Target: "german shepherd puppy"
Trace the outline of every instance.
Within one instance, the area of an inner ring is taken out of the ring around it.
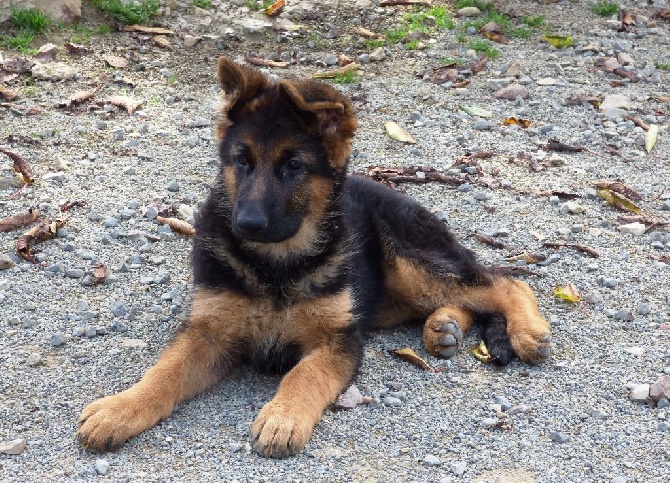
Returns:
[[[539,363],[550,356],[550,327],[538,311],[534,295],[525,283],[494,274],[476,261],[473,253],[461,246],[441,221],[408,197],[380,184],[346,174],[352,139],[357,123],[350,100],[329,85],[308,80],[276,82],[223,56],[218,63],[218,77],[224,92],[217,133],[222,168],[198,217],[192,255],[195,292],[189,319],[139,383],[118,394],[94,401],[82,412],[78,437],[84,447],[95,450],[111,450],[170,415],[176,405],[210,388],[244,360],[271,371],[286,372],[273,399],[263,407],[252,426],[250,438],[255,451],[266,457],[281,458],[301,452],[326,407],[350,384],[362,360],[364,332],[371,328],[391,327],[411,319],[425,321],[423,339],[428,352],[439,357],[452,357],[475,320],[484,322],[484,338],[498,363],[507,364],[514,355],[531,364]]]

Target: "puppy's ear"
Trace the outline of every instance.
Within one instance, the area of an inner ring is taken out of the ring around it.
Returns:
[[[329,164],[338,171],[346,170],[347,160],[351,150],[351,139],[358,125],[349,99],[341,93],[327,84],[311,81],[296,81],[282,80],[278,86],[279,94],[298,114],[302,114],[305,128],[313,134],[319,135],[323,141],[323,145],[329,156]]]
[[[222,88],[228,99],[228,109],[231,110],[253,97],[258,92],[271,86],[272,82],[259,72],[253,69],[239,65],[227,57],[223,56],[218,59],[218,78]]]

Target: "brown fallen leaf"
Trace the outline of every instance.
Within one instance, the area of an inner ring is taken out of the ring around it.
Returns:
[[[494,22],[490,21],[482,27],[481,26],[480,32],[487,38],[495,42],[505,44],[509,43],[509,40],[506,36],[501,26]]]
[[[108,55],[104,57],[103,56],[104,61],[110,66],[116,68],[124,68],[126,67],[128,63],[127,59],[120,57],[112,55]]]
[[[484,55],[479,58],[475,63],[470,66],[470,68],[474,73],[484,70],[489,59],[488,57]]]
[[[45,217],[40,223],[19,237],[16,247],[17,253],[22,259],[32,263],[37,263],[37,262],[31,249],[31,244],[38,243],[55,237],[58,229],[65,225],[67,219],[59,219],[52,221],[49,217]]]
[[[15,114],[20,115],[25,115],[30,116],[39,114],[43,111],[36,107],[29,107],[21,106],[16,104],[8,103],[0,103],[0,107],[3,107],[9,109]]]
[[[185,221],[181,220],[177,218],[157,216],[156,219],[158,223],[163,224],[167,224],[173,231],[189,236],[195,235],[195,231],[194,227]]]
[[[14,170],[22,175],[23,179],[26,184],[30,184],[34,182],[33,173],[32,169],[29,164],[27,160],[21,156],[17,154],[4,149],[0,147],[0,151],[8,156],[13,160],[13,164]]]
[[[656,12],[655,16],[664,20],[670,20],[670,7],[663,7],[656,11]]]
[[[92,285],[96,285],[103,284],[106,280],[109,275],[109,271],[103,262],[99,261],[92,265],[91,282]]]
[[[588,246],[581,244],[561,242],[546,242],[542,245],[544,247],[557,249],[563,247],[577,250],[585,253],[589,255],[594,258],[600,257],[600,252]]]
[[[15,230],[32,223],[39,218],[40,210],[36,208],[29,208],[28,211],[12,215],[0,221],[0,232],[7,232]]]
[[[477,233],[474,233],[472,236],[479,242],[499,249],[504,249],[508,246],[501,242],[496,240],[490,236],[485,235]]]
[[[423,0],[383,0],[379,3],[380,7],[391,6],[413,6],[417,5],[422,6],[430,6],[430,2]]]
[[[265,15],[271,16],[275,16],[279,14],[286,4],[286,0],[278,0],[264,10]]]
[[[527,264],[535,264],[539,262],[544,261],[547,257],[542,254],[535,254],[527,252],[522,252],[522,253],[510,256],[505,258],[505,261],[510,262],[524,261]]]
[[[154,43],[156,45],[162,48],[164,48],[169,50],[173,50],[173,46],[167,38],[167,37],[161,35],[157,35],[151,38],[151,39]]]
[[[662,96],[658,95],[660,96],[653,96],[648,99],[653,100],[654,100],[658,102],[665,103],[670,103],[670,96]]]
[[[477,346],[470,351],[476,359],[483,363],[489,363],[493,360],[493,356],[490,353],[484,341],[482,339]]]
[[[594,106],[594,107],[599,108],[602,102],[602,98],[594,96],[580,95],[575,97],[571,97],[566,100],[567,105],[581,105],[583,102],[587,102]]]
[[[557,190],[547,190],[531,189],[526,190],[519,190],[520,193],[533,195],[534,196],[542,196],[547,197],[556,196],[560,199],[565,200],[571,200],[575,199],[580,198],[579,194]]]
[[[471,81],[467,80],[463,80],[465,81],[452,83],[452,88],[461,88],[465,87],[471,83]]]
[[[246,57],[246,61],[254,65],[266,67],[281,68],[286,68],[290,66],[290,63],[285,61],[275,61],[254,56],[248,55]]]
[[[137,32],[151,34],[158,34],[171,35],[175,33],[171,30],[160,27],[149,27],[141,25],[134,24],[129,26],[124,26],[123,29],[125,31]]]
[[[454,176],[445,175],[441,173],[434,168],[426,168],[418,166],[411,166],[409,167],[374,167],[356,173],[370,178],[376,181],[381,182],[390,186],[396,189],[396,183],[400,183],[404,182],[420,184],[432,182],[444,183],[458,185],[464,184],[467,180]]]
[[[608,189],[601,189],[597,191],[599,196],[612,206],[622,211],[632,212],[633,213],[638,214],[643,210],[632,201],[625,196],[615,191]]]
[[[89,49],[83,45],[82,45],[69,42],[64,44],[65,49],[67,50],[70,55],[79,55],[83,53],[85,53],[89,51]]]
[[[317,72],[312,74],[311,77],[317,79],[326,79],[335,78],[339,75],[358,70],[362,65],[355,62],[350,63],[350,64],[333,69],[329,71]]]
[[[17,98],[18,96],[18,91],[12,89],[6,88],[0,85],[0,98],[7,101],[11,101]]]
[[[357,27],[353,29],[354,33],[363,37],[368,38],[374,38],[379,36],[375,33],[369,30],[362,27]]]
[[[144,101],[142,100],[133,99],[127,96],[114,96],[106,101],[118,107],[125,109],[129,114],[133,114],[134,111],[139,107],[144,104]]]
[[[586,148],[579,146],[573,146],[565,144],[561,142],[554,138],[553,138],[548,141],[546,147],[548,150],[560,152],[581,152],[586,150]]]
[[[649,129],[649,124],[640,119],[630,115],[626,115],[625,117],[624,115],[624,119],[629,120],[635,124],[636,126],[640,127],[646,131],[650,130]]]
[[[569,283],[565,286],[560,286],[555,289],[554,294],[557,298],[564,300],[571,303],[578,303],[581,301],[581,297],[577,288],[573,283]]]
[[[517,125],[523,128],[528,128],[532,124],[530,120],[512,117],[509,118],[503,121],[503,125],[507,126],[508,125]]]
[[[426,72],[423,79],[439,85],[455,80],[458,76],[458,70],[452,66],[456,63],[448,65],[438,67]]]
[[[82,207],[86,205],[86,200],[76,199],[74,200],[68,200],[64,203],[59,206],[59,211],[61,212],[65,212],[75,207]]]
[[[80,104],[87,101],[91,99],[101,90],[105,83],[102,83],[92,91],[79,91],[72,95],[65,101],[60,102],[57,107],[61,107],[68,108]]]
[[[393,349],[389,350],[390,353],[418,367],[423,370],[431,372],[436,372],[433,368],[411,348],[405,348],[401,349]]]
[[[539,275],[539,272],[531,270],[527,266],[511,265],[491,265],[490,268],[492,272],[499,276],[511,276],[513,277],[531,275],[535,276]]]
[[[642,199],[641,195],[635,190],[627,185],[623,183],[618,181],[613,181],[605,180],[603,181],[599,181],[594,183],[595,186],[600,189],[607,189],[618,193],[626,197],[631,200],[638,201]]]
[[[340,66],[344,66],[349,64],[353,62],[353,58],[352,60],[349,56],[342,54],[338,54],[337,59],[339,67]]]

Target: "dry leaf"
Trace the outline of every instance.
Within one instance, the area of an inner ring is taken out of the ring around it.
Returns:
[[[59,206],[59,211],[61,212],[65,212],[75,207],[82,207],[86,205],[86,201],[78,199],[74,200],[68,200],[64,203]]]
[[[139,107],[144,104],[144,100],[139,100],[133,99],[127,96],[115,96],[107,100],[110,104],[120,107],[124,108],[130,115]]]
[[[275,61],[258,57],[247,55],[246,57],[246,61],[254,65],[266,67],[283,68],[287,68],[291,63],[284,61]]]
[[[125,58],[120,57],[111,55],[106,55],[108,56],[103,57],[104,61],[110,66],[116,68],[124,68],[127,66],[128,62]]]
[[[602,189],[597,192],[599,196],[611,205],[616,208],[623,211],[630,212],[637,214],[641,213],[641,208],[639,207],[632,201],[625,196],[615,191],[608,189]]]
[[[626,197],[631,200],[639,201],[642,197],[637,191],[625,184],[621,182],[615,181],[599,181],[593,184],[600,189],[607,189],[618,193]]]
[[[533,254],[528,252],[524,252],[519,254],[511,256],[505,258],[506,261],[511,262],[523,261],[527,264],[534,264],[542,261],[548,258],[542,254]]]
[[[162,224],[166,224],[171,227],[173,231],[189,236],[195,235],[195,231],[194,227],[190,224],[184,221],[177,218],[157,216],[156,219],[158,223]]]
[[[560,286],[555,289],[554,295],[558,298],[566,301],[572,303],[578,303],[581,301],[581,297],[577,288],[574,284],[569,283],[564,287]]]
[[[494,115],[491,112],[481,108],[475,106],[473,107],[458,105],[459,109],[471,116],[481,117],[482,118],[490,118]]]
[[[355,62],[353,62],[347,65],[339,67],[329,71],[313,73],[310,77],[317,79],[321,79],[334,78],[341,74],[345,74],[348,72],[357,70],[362,66]]]
[[[388,350],[389,352],[414,365],[424,370],[433,372],[435,370],[411,348],[405,348],[401,349]]]
[[[548,150],[560,152],[581,152],[587,150],[581,146],[573,146],[565,144],[561,142],[556,139],[550,139],[546,146]]]
[[[650,124],[647,132],[645,136],[645,146],[647,153],[651,153],[657,141],[658,134],[659,130],[659,126],[656,124]]]
[[[29,208],[28,211],[12,215],[0,221],[0,232],[7,232],[12,231],[34,222],[39,216],[40,210],[36,208]]]
[[[13,161],[13,167],[16,172],[21,174],[25,183],[30,184],[34,182],[33,173],[32,169],[29,164],[27,160],[21,156],[0,147],[0,151],[10,157]]]
[[[506,44],[510,41],[505,35],[503,30],[501,26],[496,23],[492,21],[484,25],[480,30],[480,31],[485,37],[498,43]]]
[[[557,248],[564,247],[574,249],[586,253],[591,256],[595,258],[600,257],[600,253],[596,250],[592,248],[582,244],[576,244],[561,242],[546,242],[542,245],[545,247],[552,248]]]
[[[274,16],[278,15],[286,4],[286,0],[277,0],[277,1],[264,10],[264,13],[269,16]]]
[[[501,249],[508,248],[505,244],[492,238],[492,237],[481,234],[476,233],[472,235],[478,242],[497,248]]]
[[[378,35],[371,31],[362,27],[357,27],[352,31],[356,34],[366,38],[373,38],[378,36]]]
[[[343,54],[338,54],[337,58],[339,67],[340,66],[345,66],[351,64],[354,60]]]
[[[169,40],[164,36],[157,35],[151,38],[151,40],[155,43],[154,44],[162,48],[165,48],[169,50],[173,50],[173,47]]]
[[[168,29],[159,27],[150,27],[134,24],[135,25],[125,26],[123,28],[124,31],[128,31],[144,33],[151,34],[159,34],[172,35],[174,32]]]
[[[573,41],[570,35],[561,35],[547,34],[542,38],[549,43],[554,47],[558,49],[569,47],[573,45]]]
[[[392,121],[389,121],[384,124],[384,126],[387,132],[391,138],[405,143],[412,144],[417,144],[417,141],[408,133],[401,127],[396,123]]]
[[[503,121],[503,125],[518,125],[523,128],[527,128],[531,126],[531,122],[530,120],[512,117],[509,118]]]
[[[476,359],[483,363],[489,363],[494,359],[489,352],[487,347],[483,339],[475,348],[471,349],[471,353],[473,354]]]
[[[21,236],[17,241],[16,250],[17,248],[17,254],[23,259],[32,263],[38,263],[31,250],[31,243],[38,243],[55,237],[58,229],[62,227],[67,220],[63,219],[58,219],[53,221],[47,217],[40,222],[40,224],[32,228]]]
[[[91,275],[91,284],[96,285],[103,284],[106,280],[109,275],[109,271],[107,267],[102,262],[98,261],[92,267],[93,269]]]
[[[89,49],[82,45],[69,42],[64,44],[64,46],[70,55],[78,55],[83,53],[88,52]]]
[[[68,108],[75,105],[85,102],[91,99],[101,90],[105,83],[101,83],[97,88],[92,91],[79,91],[72,95],[65,101],[60,102],[58,105],[60,107],[64,107]]]

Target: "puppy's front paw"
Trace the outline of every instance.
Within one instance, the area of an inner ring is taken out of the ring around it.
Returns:
[[[510,337],[510,342],[516,355],[523,361],[533,365],[540,364],[549,358],[551,354],[551,336],[549,332],[536,334],[532,333],[517,333]]]
[[[251,441],[254,450],[260,455],[265,457],[282,458],[297,454],[303,449],[311,434],[314,424],[307,418],[271,401],[264,406],[252,426]]]
[[[77,433],[77,438],[85,449],[96,451],[105,451],[117,449],[129,438],[136,435],[155,424],[161,417],[153,413],[146,402],[125,391],[116,395],[105,397],[97,400],[87,406],[82,413],[79,419],[80,427]]]

